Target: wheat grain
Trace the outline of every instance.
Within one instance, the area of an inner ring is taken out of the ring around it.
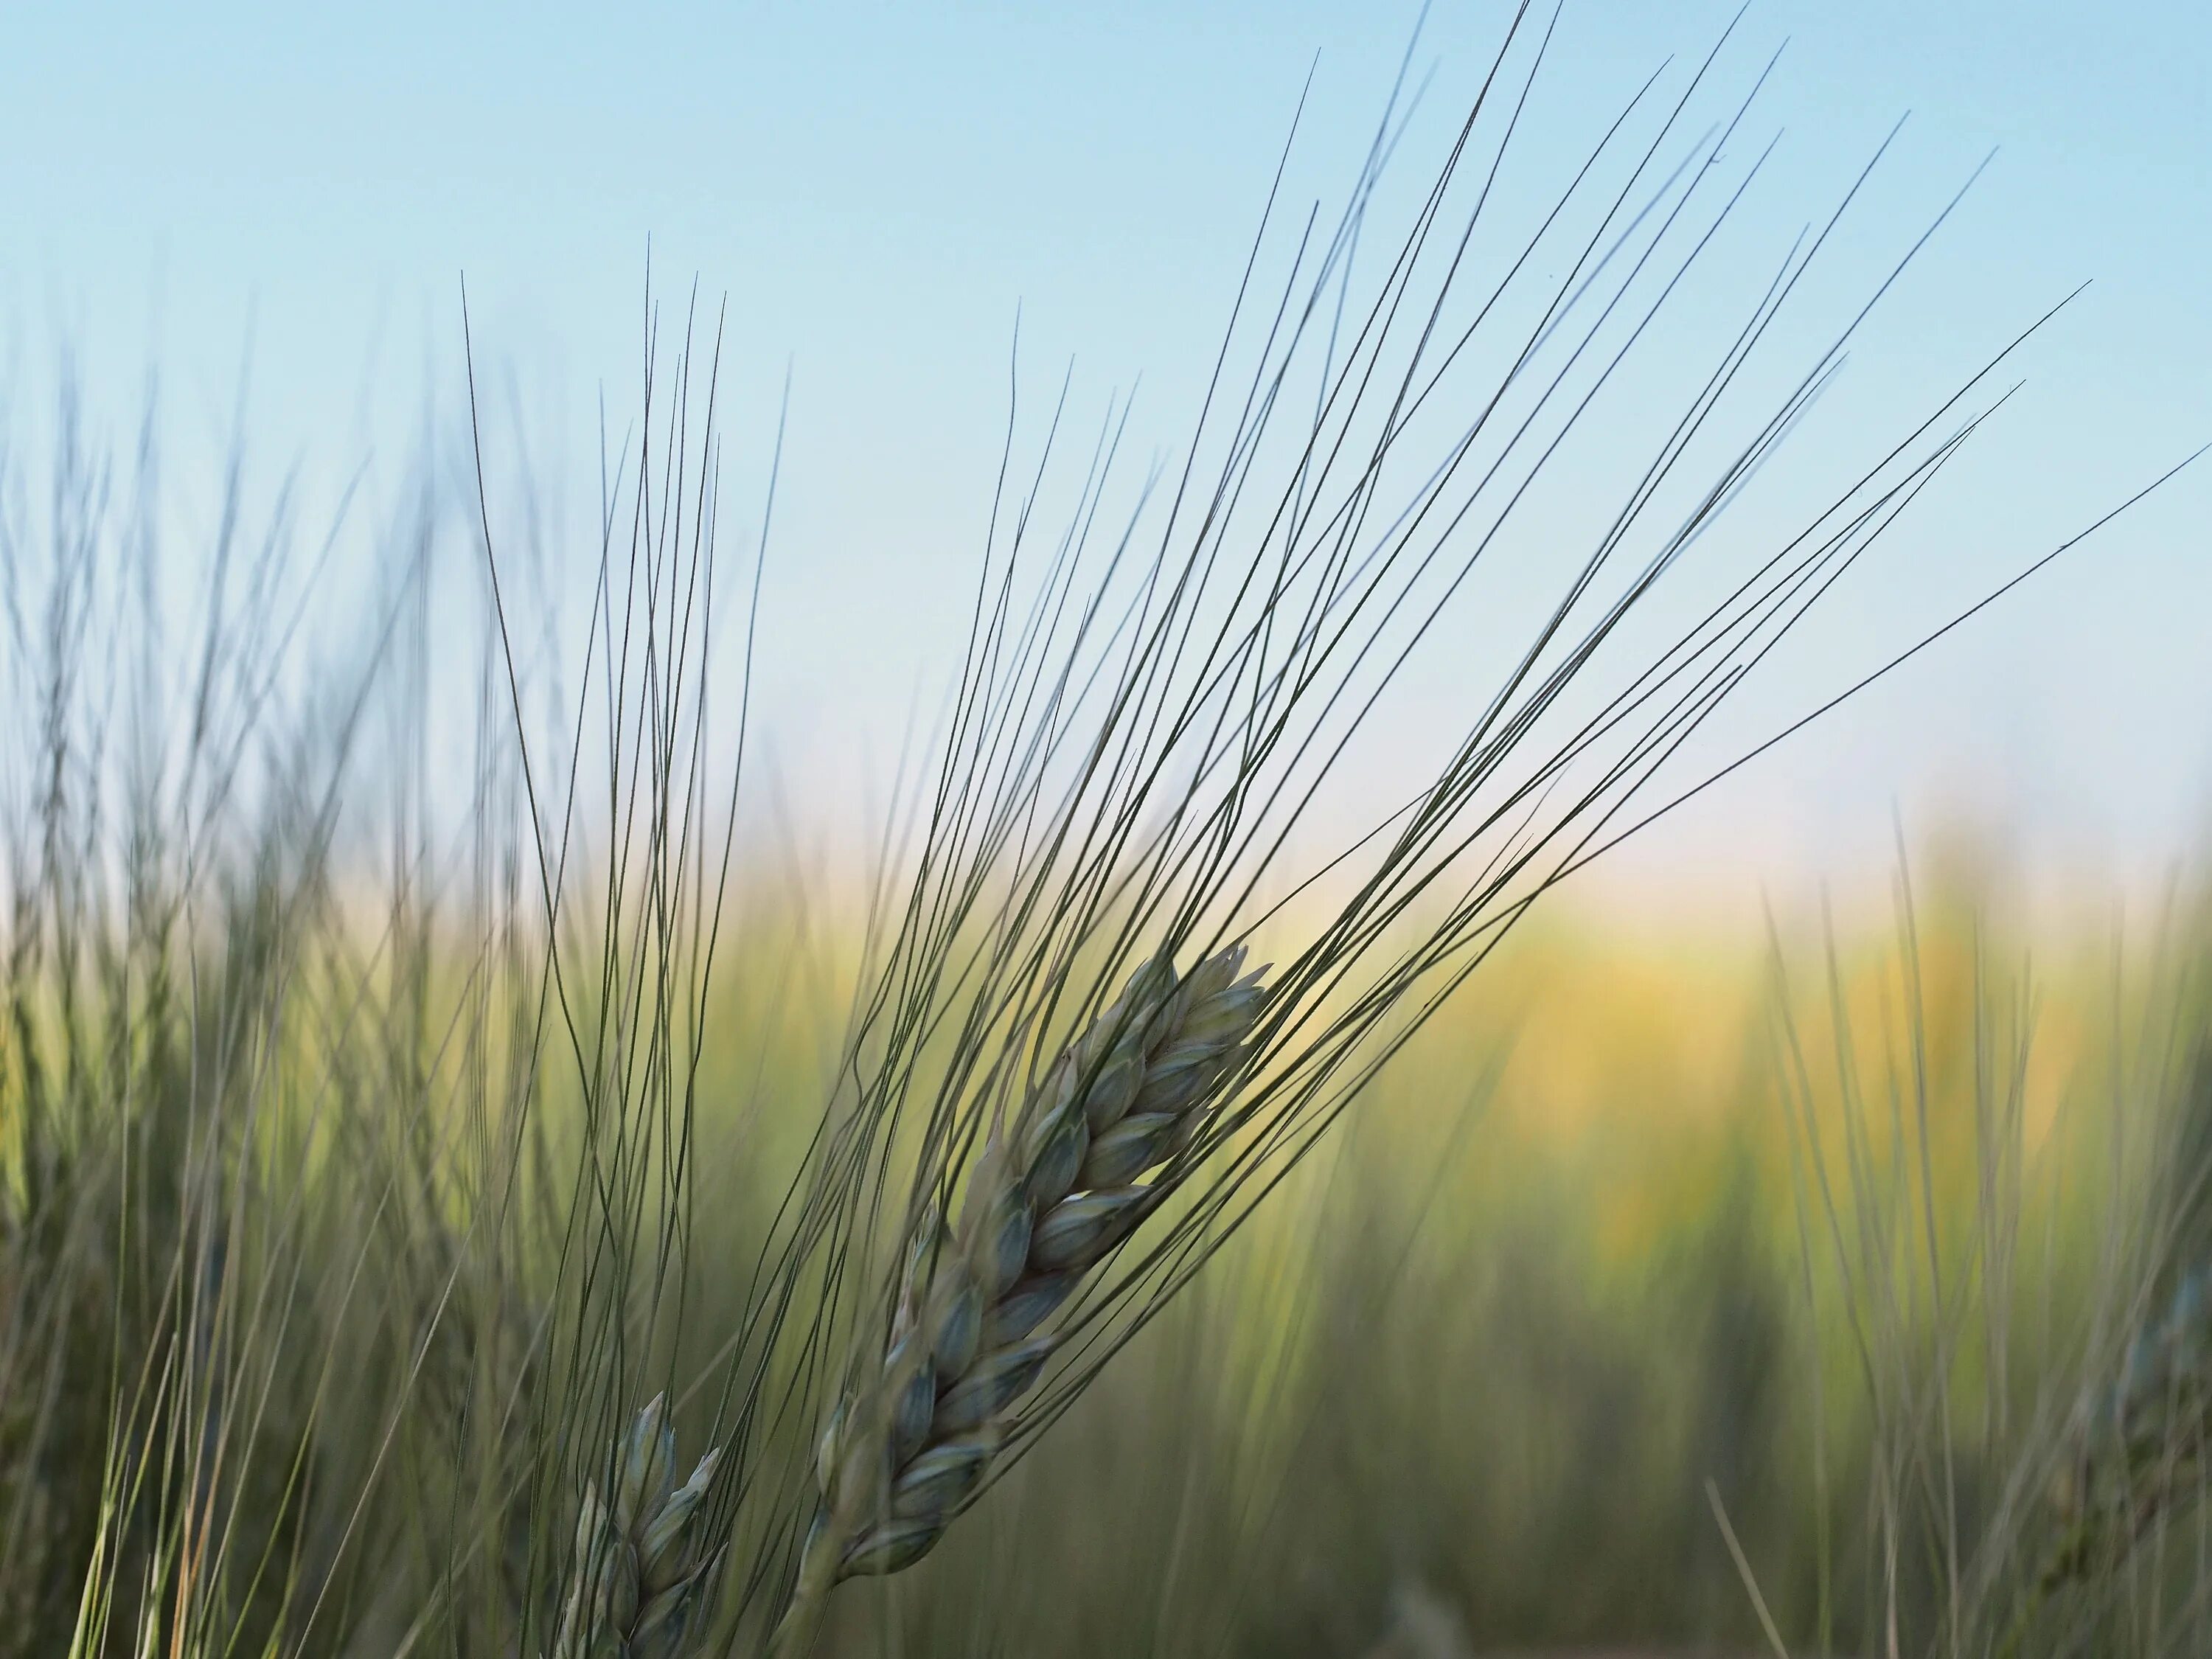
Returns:
[[[676,1446],[663,1395],[657,1395],[636,1415],[624,1440],[612,1505],[603,1500],[595,1485],[586,1486],[575,1539],[574,1569],[553,1646],[553,1659],[665,1659],[674,1654],[702,1599],[720,1553],[707,1549],[699,1518],[719,1458],[719,1449],[708,1449],[681,1486],[672,1486]]]
[[[1263,969],[1243,975],[1244,948],[1235,945],[1207,958],[1178,981],[1170,960],[1157,956],[1135,972],[1117,1000],[1059,1057],[1010,1124],[995,1126],[969,1176],[957,1228],[931,1205],[908,1242],[888,1343],[836,1403],[817,1451],[818,1502],[790,1607],[775,1640],[779,1653],[803,1653],[811,1644],[830,1588],[845,1577],[897,1571],[921,1559],[979,1492],[1000,1453],[1018,1404],[1033,1388],[1060,1339],[1046,1327],[1086,1278],[1174,1189],[1188,1166],[1182,1156],[1221,1104],[1264,997]]]

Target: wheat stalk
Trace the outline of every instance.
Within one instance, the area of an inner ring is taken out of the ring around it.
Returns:
[[[595,1484],[586,1486],[576,1534],[573,1572],[554,1642],[552,1659],[666,1659],[677,1651],[720,1553],[707,1548],[700,1513],[720,1454],[710,1448],[680,1487],[674,1486],[675,1441],[663,1395],[657,1395],[635,1417],[623,1442],[612,1505],[603,1500]]]
[[[925,1556],[981,1489],[1000,1455],[1018,1406],[1034,1387],[1062,1334],[1045,1328],[1086,1279],[1176,1188],[1189,1164],[1182,1157],[1221,1103],[1265,994],[1261,969],[1243,975],[1243,946],[1212,955],[1180,980],[1165,956],[1140,966],[1117,999],[1060,1055],[1009,1125],[995,1125],[969,1176],[957,1228],[932,1204],[908,1239],[887,1344],[862,1367],[834,1407],[817,1453],[817,1504],[790,1603],[772,1644],[777,1654],[802,1655],[813,1643],[830,1589],[844,1577],[899,1571]]]

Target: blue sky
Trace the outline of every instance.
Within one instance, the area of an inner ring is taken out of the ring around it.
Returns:
[[[947,651],[988,506],[1016,307],[1040,394],[1073,358],[1079,395],[1097,400],[1143,376],[1139,431],[1165,449],[1184,431],[1301,86],[1316,76],[1290,177],[1292,195],[1328,195],[1348,179],[1413,21],[1412,7],[1282,0],[1268,4],[143,7],[15,4],[0,82],[0,312],[20,422],[60,341],[81,352],[95,401],[122,421],[149,357],[182,419],[219,426],[250,337],[255,430],[330,459],[404,452],[408,421],[458,374],[459,287],[465,273],[479,348],[578,448],[599,384],[617,404],[633,385],[647,244],[663,285],[730,297],[735,429],[763,441],[787,363],[795,384],[761,706],[788,762],[889,741]],[[1903,244],[1992,147],[2000,155],[1850,371],[1869,408],[1904,408],[2085,277],[2093,289],[2027,360],[2023,395],[1926,530],[1929,567],[1895,607],[1879,586],[1850,600],[1773,688],[1773,713],[1804,703],[1951,599],[1968,597],[2212,435],[2212,18],[2183,4],[1764,3],[1752,7],[1723,66],[1731,86],[1789,42],[1753,125],[1785,138],[1753,226],[1794,224],[1831,198],[1901,113],[1912,117],[1865,210],[1863,276]],[[2144,870],[2194,845],[2212,792],[2212,468],[2038,580],[1939,653],[1762,764],[1650,854],[1686,872],[1796,872],[1886,855],[1893,806],[1920,823],[1967,807],[2016,828],[2034,858]],[[1534,181],[1669,52],[1700,56],[1734,6],[1578,0],[1565,10],[1525,154]],[[1407,170],[1423,169],[1499,38],[1504,7],[1438,0],[1418,53],[1436,76]],[[1460,690],[1439,674],[1415,691],[1443,730]]]

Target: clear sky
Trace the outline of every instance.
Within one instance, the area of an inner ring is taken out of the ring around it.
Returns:
[[[81,352],[95,400],[121,422],[149,356],[184,416],[220,425],[249,336],[256,426],[278,451],[396,453],[428,380],[447,396],[458,373],[459,282],[465,272],[477,340],[558,432],[581,433],[599,385],[630,395],[647,245],[663,283],[730,296],[736,429],[763,438],[787,362],[795,379],[761,704],[786,763],[890,742],[929,672],[948,662],[993,482],[1016,307],[1040,397],[1071,358],[1090,408],[1143,376],[1139,428],[1149,450],[1184,432],[1301,85],[1316,70],[1291,190],[1326,196],[1349,178],[1415,17],[1399,3],[879,4],[147,6],[15,0],[0,59],[0,323],[10,342],[9,418],[31,421],[59,341]],[[1849,372],[1870,408],[1904,410],[2081,280],[2094,286],[2023,362],[2029,384],[1923,532],[1904,605],[1877,586],[1844,602],[1759,712],[1787,714],[2212,436],[2212,14],[2195,4],[1755,0],[1724,65],[1737,87],[1787,40],[1753,127],[1785,137],[1757,224],[1818,214],[1901,113],[1912,115],[1867,208],[1863,275],[1903,245],[1992,147],[1999,157]],[[2197,844],[2212,787],[2212,467],[2038,579],[1941,653],[1761,764],[1652,853],[1684,872],[1798,872],[1885,855],[1893,805],[1921,823],[1963,807],[2016,829],[2035,858],[2143,870]],[[1701,56],[1735,5],[1570,0],[1528,140],[1536,178],[1668,53]],[[1417,57],[1436,76],[1406,167],[1418,175],[1475,86],[1505,20],[1503,5],[1437,0]],[[1417,688],[1443,727],[1465,690],[1435,676]]]

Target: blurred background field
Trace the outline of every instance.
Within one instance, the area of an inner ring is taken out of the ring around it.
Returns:
[[[1389,1070],[1356,1114],[930,1562],[852,1593],[830,1629],[832,1652],[1430,1655],[1648,1644],[1702,1652],[1755,1651],[1875,1652],[1895,1621],[1935,1651],[1963,1598],[2008,1605],[2050,1538],[2075,1410],[2190,1252],[2212,1249],[2192,1186],[2212,1117],[2204,974],[2212,934],[2195,902],[2053,937],[2025,926],[1969,842],[1947,842],[1903,863],[1893,902],[1825,912],[1817,892],[1777,896],[1771,931],[1620,932],[1570,890],[1536,914]],[[485,1448],[459,1403],[545,1387],[530,1294],[550,1291],[541,1234],[492,1218],[482,1177],[520,1012],[465,911],[400,896],[380,922],[265,845],[178,934],[167,984],[144,952],[69,959],[64,890],[44,921],[17,911],[5,1078],[9,1229],[0,1311],[0,1632],[8,1653],[64,1651],[100,1505],[106,1421],[136,1382],[191,1390],[191,1281],[219,1249],[247,1297],[220,1295],[224,1387],[258,1389],[234,1443],[177,1441],[167,1479],[210,1456],[260,1505],[224,1517],[289,1574],[228,1582],[251,1632],[296,1629],[305,1585],[333,1595],[346,1653],[406,1650],[410,1603],[478,1514],[451,1483]],[[701,1032],[696,1168],[667,1354],[686,1428],[703,1424],[717,1342],[741,1315],[739,1275],[839,1055],[859,911],[766,858],[741,870]],[[2193,1642],[2205,1629],[2194,1581],[2068,1608],[2094,1629],[2163,1619]],[[118,1182],[138,1192],[137,1237],[115,1231]],[[2197,1522],[2176,1516],[2176,1554],[2194,1558]],[[231,1188],[203,1209],[193,1177]]]
[[[1969,864],[1937,859],[1917,890],[1917,951],[1881,912],[1759,936],[1622,945],[1570,899],[1520,937],[1401,1060],[1339,1143],[1032,1460],[994,1516],[875,1613],[932,1650],[1018,1650],[1359,1654],[1397,1627],[1403,1653],[1657,1646],[1700,1651],[1762,1650],[1761,1601],[1792,1652],[1881,1651],[1887,1591],[1901,1587],[1907,1643],[1941,1628],[1954,1560],[2033,1552],[2077,1389],[2145,1308],[2109,1299],[2170,1250],[2189,1183],[2173,1184],[2172,1138],[2207,1109],[2201,924],[2178,915],[2166,939],[2045,940],[2034,965]],[[1884,1522],[1903,1515],[1907,1553],[1890,1559]],[[1052,1638],[1074,1595],[1080,1642]],[[1072,1588],[1044,1567],[1080,1563]]]

